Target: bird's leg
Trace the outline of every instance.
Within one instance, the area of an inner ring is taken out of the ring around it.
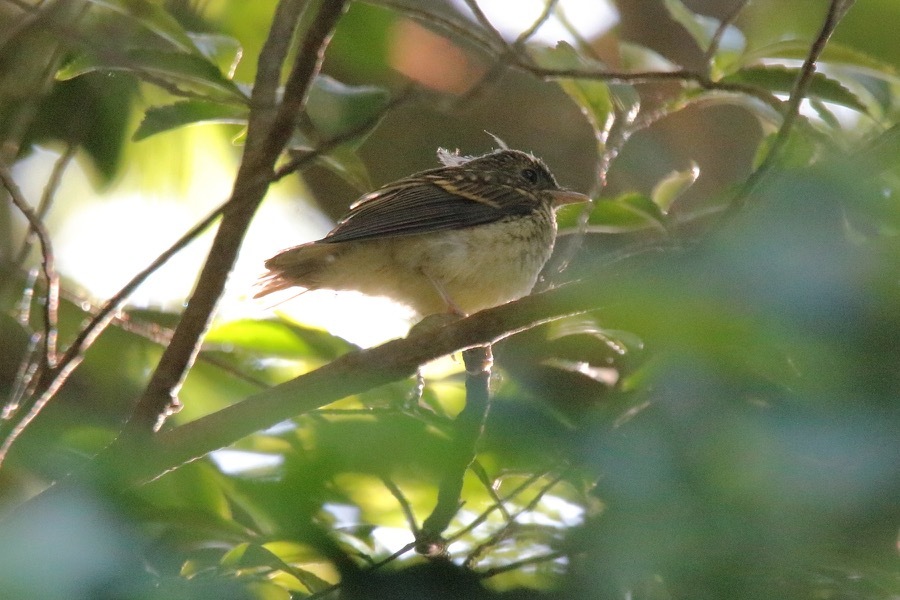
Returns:
[[[431,284],[444,302],[447,308],[447,313],[461,317],[467,316],[468,315],[458,308],[452,299],[440,283],[424,270],[420,270],[420,272]]]
[[[444,302],[447,309],[446,312],[438,313],[427,315],[410,329],[409,335],[425,331],[434,331],[467,315],[457,307],[440,283],[423,270],[419,269],[419,273],[430,282],[436,291]]]

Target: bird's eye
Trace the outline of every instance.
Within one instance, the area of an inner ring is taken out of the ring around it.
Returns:
[[[531,183],[536,183],[538,179],[538,175],[536,171],[530,168],[527,168],[521,171],[522,177]]]

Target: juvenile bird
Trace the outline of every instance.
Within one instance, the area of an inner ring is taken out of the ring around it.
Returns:
[[[535,156],[516,150],[502,149],[477,157],[462,157],[439,149],[438,155],[445,166],[417,173],[364,195],[352,205],[348,214],[323,239],[284,250],[265,262],[268,273],[261,279],[262,288],[256,298],[297,285],[307,289],[355,290],[372,296],[385,296],[406,305],[422,316],[443,312],[465,315],[528,295],[552,252],[557,232],[554,209],[560,205],[590,200],[586,195],[560,188],[547,166]]]

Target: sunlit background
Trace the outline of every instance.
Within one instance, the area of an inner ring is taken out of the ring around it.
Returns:
[[[88,175],[77,164],[66,173],[48,222],[55,236],[59,270],[93,302],[106,300],[183,234],[228,197],[238,164],[238,153],[228,137],[209,125],[177,130],[144,140],[129,149],[138,155],[127,161],[124,172],[113,186],[98,194]],[[295,178],[272,186],[250,230],[218,311],[219,319],[262,318],[278,312],[298,322],[325,329],[352,342],[367,347],[405,334],[414,318],[408,309],[383,298],[374,298],[351,292],[314,291],[302,294],[287,292],[257,300],[252,299],[265,259],[285,248],[322,237],[334,224],[308,201],[306,191]],[[410,20],[400,21],[390,42],[392,67],[425,85],[446,91],[465,91],[476,81],[479,71],[445,40]],[[213,237],[209,231],[154,274],[128,300],[131,307],[167,310],[176,309],[185,302]],[[512,40],[534,23],[546,4],[541,0],[497,0],[478,3],[498,30]],[[617,15],[609,3],[595,0],[563,0],[557,10],[587,40],[615,26]],[[38,198],[58,155],[49,148],[18,164],[16,174],[29,198]],[[533,40],[551,45],[560,40],[574,41],[571,32],[553,15],[534,33]],[[474,19],[463,0],[453,0],[458,10]],[[339,201],[348,206],[356,199],[350,194]]]
[[[408,547],[433,509],[468,397],[460,363],[449,358],[426,368],[423,382],[406,377],[279,422],[261,409],[258,431],[239,440],[231,405],[268,406],[272,387],[353,351],[405,334],[413,317],[386,299],[323,290],[253,299],[265,259],[287,247],[321,238],[361,193],[435,164],[438,145],[473,155],[490,150],[498,138],[543,157],[562,185],[597,196],[589,227],[566,270],[548,270],[548,287],[578,277],[598,310],[530,328],[498,342],[489,416],[458,499],[464,503],[446,531],[452,559],[498,591],[560,589],[566,598],[898,598],[897,557],[898,328],[897,89],[900,55],[893,29],[900,16],[895,0],[858,1],[835,33],[786,154],[742,212],[719,222],[720,213],[763,158],[781,121],[774,98],[787,99],[802,60],[823,21],[825,1],[753,0],[724,31],[712,64],[703,47],[729,9],[715,0],[568,0],[530,37],[535,63],[616,70],[686,70],[755,77],[753,94],[672,81],[614,85],[585,79],[546,81],[508,62],[496,37],[487,51],[468,34],[491,35],[463,0],[352,2],[326,52],[323,72],[355,93],[364,87],[382,100],[414,82],[419,95],[386,111],[378,127],[343,156],[356,177],[318,163],[273,185],[254,220],[205,344],[179,392],[185,408],[166,423],[166,434],[210,447],[227,437],[228,446],[124,493],[90,485],[42,504],[28,500],[108,446],[145,388],[207,256],[215,226],[139,287],[117,325],[107,329],[16,444],[0,475],[0,549],[0,596],[68,600],[111,590],[110,583],[146,586],[148,599],[235,597],[226,586],[247,584],[269,599],[318,592],[321,581],[286,580],[308,570],[329,585],[340,578],[326,553],[312,552],[296,524],[313,519],[361,565],[407,550],[374,577],[406,576],[425,562]],[[105,157],[86,143],[66,173],[47,219],[66,295],[59,320],[61,345],[67,345],[87,315],[229,197],[241,157],[240,124],[183,127],[118,147]],[[130,32],[146,25],[136,14],[115,13],[110,6],[165,6],[189,32],[207,27],[244,47],[234,80],[249,84],[274,4],[227,0],[86,3]],[[31,303],[16,303],[28,280],[14,268],[4,296],[0,390],[14,396],[41,328],[40,275]],[[99,123],[89,140],[118,141],[138,130],[145,108],[174,102],[158,85],[103,70],[86,76],[93,95],[59,84],[52,93],[77,101],[106,95],[117,80],[136,90],[119,112],[72,107],[72,113],[127,115],[128,125]],[[539,0],[477,1],[507,43],[517,41],[545,7]],[[41,144],[14,167],[25,198],[37,205],[62,145]],[[605,123],[617,106],[627,134],[600,190],[597,174]],[[690,184],[667,204],[656,195],[659,185],[687,173]],[[169,594],[166,586],[201,586],[221,583],[205,596]],[[0,239],[15,255],[26,222],[14,209],[15,239]],[[13,35],[0,24],[0,48],[14,56]],[[312,123],[310,145],[335,135]],[[393,4],[426,10],[432,19],[416,19]],[[69,103],[47,113],[67,124]],[[9,507],[22,507],[20,521],[1,519]],[[343,132],[352,112],[334,109]],[[10,62],[0,52],[0,85]],[[36,247],[27,265],[40,264]]]

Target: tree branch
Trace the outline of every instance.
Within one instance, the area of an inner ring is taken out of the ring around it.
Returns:
[[[42,196],[35,213],[36,219],[43,221],[49,211],[62,180],[63,175],[74,158],[79,147],[71,141],[66,144],[66,149],[55,162],[54,166],[45,186]],[[23,265],[30,252],[35,236],[33,228],[30,223],[18,255],[13,263],[18,267]]]
[[[597,293],[596,282],[586,281],[565,286],[484,311],[435,330],[412,333],[409,337],[391,341],[370,349],[349,353],[316,370],[259,393],[207,416],[156,435],[153,451],[144,453],[146,463],[136,466],[130,477],[137,481],[148,480],[267,427],[327,405],[347,396],[414,375],[418,366],[462,349],[492,343],[509,335],[555,319],[595,309],[607,300]]]
[[[55,259],[49,234],[44,224],[25,199],[7,166],[0,163],[0,180],[7,191],[14,205],[28,220],[30,229],[38,239],[41,249],[42,267],[46,283],[46,290],[43,305],[43,331],[41,337],[43,348],[40,359],[32,365],[23,364],[19,375],[28,380],[16,382],[22,387],[16,387],[27,394],[30,388],[46,378],[57,363],[58,308],[59,298],[59,278],[54,265]],[[49,398],[41,398],[29,408],[27,413],[13,425],[0,446],[0,463],[14,441],[41,410]],[[17,410],[19,399],[14,397],[3,411],[4,417],[11,416],[11,412]],[[26,361],[35,360],[28,357]]]
[[[27,202],[7,166],[0,164],[0,180],[7,191],[13,203],[29,222],[29,227],[37,237],[41,246],[42,267],[47,287],[44,303],[44,330],[43,334],[44,356],[44,369],[54,368],[56,362],[57,317],[59,296],[59,279],[55,267],[55,260],[52,248],[50,236],[44,224]]]
[[[312,82],[319,69],[324,49],[346,5],[346,0],[322,3],[307,32],[285,86],[283,98],[280,104],[276,102],[281,71],[302,11],[301,0],[282,0],[276,10],[271,31],[261,52],[252,96],[247,138],[244,155],[231,196],[224,209],[222,221],[197,284],[180,322],[126,428],[125,437],[137,433],[147,434],[180,406],[177,395],[184,378],[195,358],[203,335],[208,327],[249,225],[269,186],[276,161],[293,130],[294,122],[303,105]]]
[[[421,530],[417,534],[417,553],[432,557],[445,555],[447,544],[442,535],[459,509],[464,477],[476,454],[478,440],[483,431],[490,405],[490,392],[489,387],[493,358],[491,346],[488,344],[467,349],[462,353],[466,369],[466,405],[456,420],[453,443],[450,454],[445,462],[445,472],[440,482],[436,506],[423,523]]]

